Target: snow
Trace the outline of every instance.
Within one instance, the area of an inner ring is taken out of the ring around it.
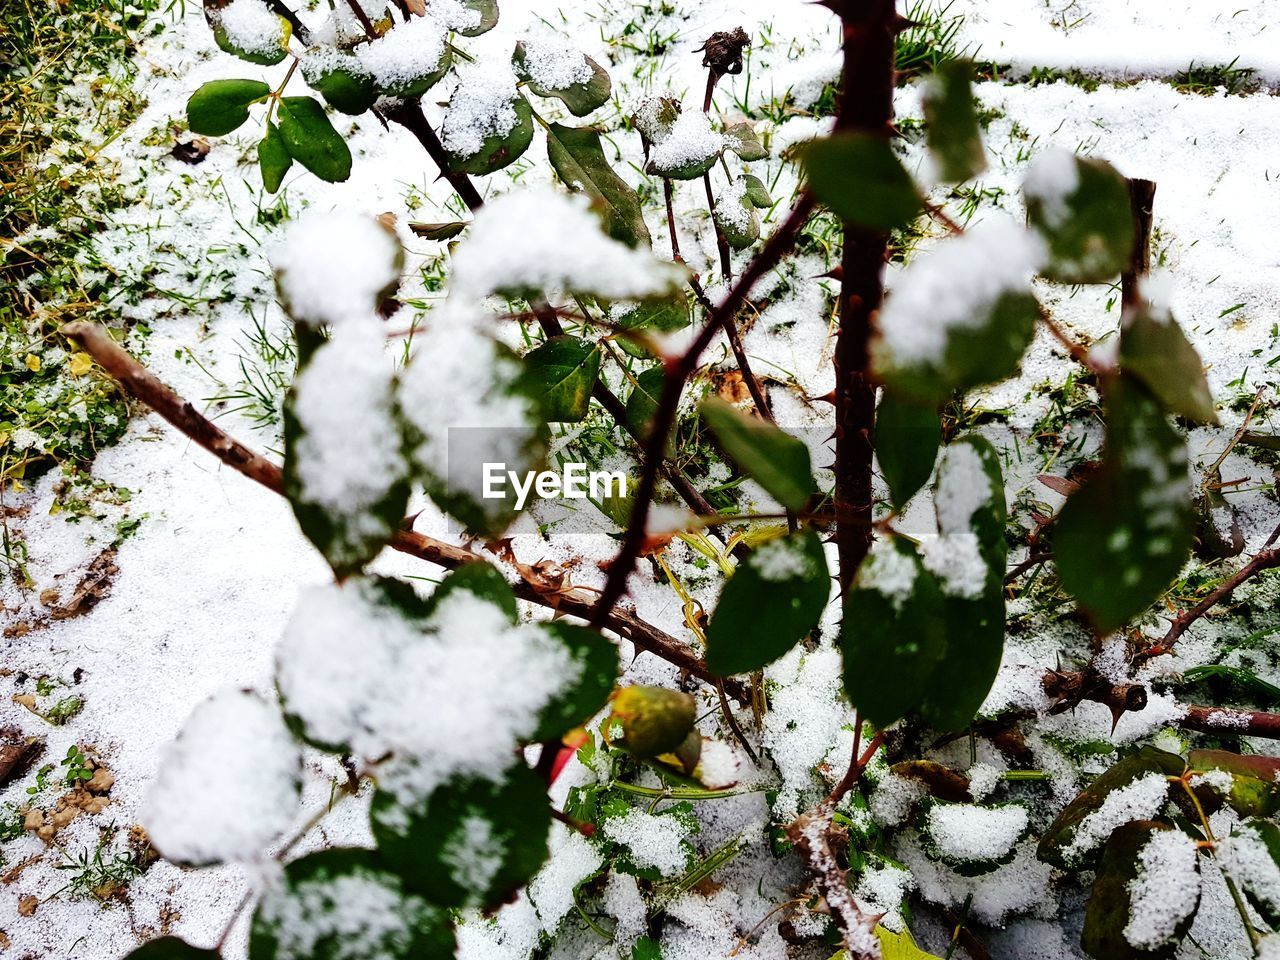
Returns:
[[[173,861],[198,864],[227,860],[259,859],[294,819],[300,780],[299,752],[277,709],[252,692],[228,689],[197,706],[167,750],[150,788],[140,818],[157,849]]]
[[[451,153],[463,158],[468,158],[480,152],[485,139],[490,137],[505,138],[517,125],[518,119],[514,106],[517,97],[516,78],[509,64],[486,65],[476,64],[459,69],[459,80],[451,95],[441,132],[442,142]]]
[[[689,863],[689,853],[685,840],[687,829],[679,817],[654,815],[638,809],[632,809],[623,815],[605,819],[601,826],[602,833],[609,839],[626,848],[632,861],[640,868],[654,869],[664,876],[674,876],[683,873]]]
[[[531,187],[507,194],[482,208],[476,215],[468,236],[453,258],[453,292],[462,297],[482,297],[491,293],[557,288],[614,299],[646,299],[674,290],[684,279],[683,269],[656,259],[648,252],[632,249],[604,234],[599,221],[590,213],[586,196],[570,196],[548,187]],[[555,258],[546,257],[547,250],[556,250]]]
[[[997,215],[970,226],[964,234],[942,240],[917,256],[893,283],[879,319],[879,334],[873,348],[875,364],[882,369],[907,368],[941,363],[953,332],[980,329],[999,299],[1006,294],[1031,293],[1030,279],[1044,258],[1044,247],[1036,237],[1007,217]]]
[[[225,7],[216,11],[217,21],[233,46],[248,53],[262,55],[278,53],[283,45],[288,27],[285,21],[271,10],[263,0],[234,0]]]
[[[750,567],[765,581],[774,582],[810,578],[815,571],[815,565],[806,552],[802,541],[778,538],[766,543],[753,552],[747,561]]]
[[[1129,884],[1130,916],[1123,932],[1128,943],[1139,950],[1156,950],[1173,940],[1176,928],[1195,910],[1200,898],[1200,879],[1197,866],[1198,850],[1195,841],[1179,830],[1156,830],[1138,853],[1138,876]]]
[[[1027,197],[1040,203],[1046,224],[1051,227],[1057,227],[1063,224],[1070,214],[1069,199],[1079,186],[1079,173],[1078,164],[1074,153],[1061,147],[1052,147],[1038,153],[1027,169],[1023,182],[1023,188]]]
[[[728,144],[727,138],[713,129],[708,115],[692,110],[686,110],[680,114],[665,135],[655,139],[650,158],[653,169],[660,174],[703,162],[723,151]]]
[[[986,807],[963,804],[936,804],[930,808],[926,822],[926,829],[940,855],[948,861],[961,862],[998,860],[1008,855],[1028,827],[1028,813],[1024,807],[1017,805]]]
[[[567,38],[547,30],[523,37],[525,55],[523,69],[528,78],[535,84],[545,90],[563,90],[571,86],[591,81],[593,71],[584,54]]]
[[[1273,911],[1280,911],[1280,865],[1273,857],[1256,826],[1247,822],[1238,826],[1231,834],[1220,841],[1216,850],[1218,860],[1227,874],[1261,900]]]
[[[561,921],[573,908],[574,892],[578,885],[599,871],[604,861],[597,847],[578,832],[553,823],[550,843],[551,857],[528,886],[529,897],[535,907],[539,924],[546,932],[554,932]]]
[[[282,299],[294,321],[315,326],[367,322],[382,293],[399,280],[399,245],[394,235],[370,216],[350,211],[319,212],[309,210],[290,226],[284,240],[272,255],[272,263]]]
[[[446,43],[447,31],[444,25],[432,17],[412,17],[375,40],[355,47],[355,53],[365,68],[374,78],[379,89],[402,89],[436,72],[441,66],[447,50]]]
[[[873,543],[868,556],[859,571],[857,583],[859,588],[874,591],[889,599],[898,611],[913,594],[917,575],[917,567],[909,554],[902,551],[890,541],[878,540]]]
[[[1165,775],[1153,772],[1142,776],[1123,786],[1108,793],[1102,805],[1084,818],[1076,827],[1071,840],[1063,849],[1063,856],[1069,862],[1078,861],[1106,841],[1117,827],[1136,820],[1152,819],[1164,805],[1168,790],[1168,782]]]

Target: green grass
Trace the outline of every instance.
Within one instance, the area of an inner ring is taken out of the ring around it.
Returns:
[[[96,373],[57,332],[70,319],[92,319],[120,328],[118,320],[103,302],[110,293],[85,282],[78,265],[90,240],[112,211],[130,202],[100,152],[145,106],[131,86],[130,63],[139,33],[162,26],[151,17],[161,0],[68,0],[60,5],[34,0],[9,0],[0,7],[0,244],[0,485],[30,477],[56,464],[83,466],[125,432],[128,408],[114,384]]]
[[[1225,65],[1214,66],[1190,64],[1187,69],[1176,74],[1170,82],[1174,88],[1184,92],[1205,95],[1213,95],[1220,89],[1228,95],[1244,95],[1257,91],[1261,85],[1253,68],[1237,67],[1237,58]]]

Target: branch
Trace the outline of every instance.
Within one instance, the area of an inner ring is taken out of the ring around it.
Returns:
[[[610,565],[608,577],[591,622],[597,627],[605,622],[614,606],[626,590],[626,584],[645,540],[649,510],[668,437],[675,423],[680,396],[685,382],[696,367],[700,356],[723,325],[726,317],[732,318],[744,303],[755,284],[772,269],[792,247],[796,237],[813,210],[815,202],[811,194],[805,191],[788,217],[749,265],[738,282],[714,311],[685,354],[676,360],[667,362],[666,378],[645,446],[640,478],[633,499],[633,506],[622,548]]]
[[[1184,729],[1214,734],[1219,736],[1226,735],[1248,736],[1280,740],[1280,714],[1272,714],[1255,711],[1203,706],[1189,706],[1185,716],[1178,721],[1178,726]]]
[[[1202,617],[1217,604],[1230,597],[1237,588],[1262,571],[1280,566],[1280,549],[1272,548],[1260,552],[1231,577],[1221,584],[1191,610],[1185,611],[1175,619],[1159,644],[1144,653],[1148,656],[1155,656],[1168,652],[1176,642],[1194,622]]]
[[[228,435],[151,373],[111,339],[105,328],[80,320],[66,325],[61,332],[84,350],[130,394],[227,465],[275,493],[285,495],[282,469]],[[612,612],[601,625],[633,643],[637,648],[654,654],[711,685],[720,681],[686,645],[627,611]],[[513,588],[518,597],[565,614],[589,620],[596,609],[593,595],[577,587],[555,588],[522,573]],[[389,543],[392,548],[450,570],[484,559],[468,549],[441,541],[402,528]],[[741,702],[750,703],[750,695],[743,684],[729,681],[725,690]]]
[[[1141,302],[1140,282],[1150,271],[1150,239],[1153,223],[1153,208],[1156,185],[1154,181],[1142,179],[1128,179],[1127,182],[1134,229],[1134,238],[1127,268],[1122,274],[1122,313],[1126,314],[1139,307]]]

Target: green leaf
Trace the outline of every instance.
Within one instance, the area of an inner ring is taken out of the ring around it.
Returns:
[[[707,645],[706,657],[709,670],[721,676],[756,671],[782,656],[817,626],[830,596],[831,581],[820,538],[812,530],[803,530],[765,542],[749,554],[726,583],[706,631]]]
[[[1037,848],[1037,856],[1043,861],[1067,870],[1091,864],[1096,857],[1096,851],[1103,838],[1092,834],[1078,835],[1082,823],[1101,808],[1112,794],[1129,787],[1145,777],[1181,777],[1185,765],[1180,756],[1150,747],[1144,748],[1121,760],[1099,776],[1063,809],[1042,835]],[[1133,805],[1120,803],[1120,809],[1132,809]]]
[[[282,884],[269,888],[260,901],[251,921],[248,952],[250,960],[452,960],[456,944],[448,912],[407,890],[399,876],[386,868],[373,850],[338,848],[313,853],[285,866]]]
[[[352,157],[346,142],[334,129],[321,104],[312,97],[285,97],[279,101],[279,130],[289,153],[309,171],[327,182],[343,182],[350,176]]]
[[[733,461],[785,507],[792,510],[802,509],[815,489],[808,450],[804,443],[775,426],[745,414],[719,398],[713,396],[704,399],[699,408],[700,415],[707,422],[721,446]]]
[[[554,422],[579,422],[587,417],[592,393],[597,381],[602,361],[601,346],[567,335],[562,335],[551,338],[524,356],[532,379],[540,394],[547,419]]]
[[[148,942],[129,953],[124,960],[219,960],[221,954],[216,950],[204,949],[193,947],[177,937],[165,936]]]
[[[474,175],[487,175],[508,166],[522,156],[531,144],[535,132],[531,106],[523,96],[518,95],[512,104],[516,117],[516,123],[510,131],[503,135],[490,135],[484,138],[477,153],[466,156],[449,152],[451,170]]]
[[[637,436],[642,438],[647,437],[652,419],[658,408],[659,401],[666,379],[662,366],[655,366],[641,372],[636,379],[636,383],[626,401],[626,421]]]
[[[1201,423],[1216,424],[1218,420],[1201,359],[1168,309],[1148,303],[1124,319],[1120,345],[1120,367],[1139,378],[1161,403],[1168,412]]]
[[[761,143],[751,123],[743,122],[728,127],[725,131],[725,135],[729,140],[729,148],[739,156],[744,162],[752,162],[768,158],[768,151]]]
[[[970,435],[946,447],[938,469],[933,495],[939,534],[926,555],[926,567],[935,575],[941,589],[947,646],[931,678],[921,711],[926,720],[939,729],[960,730],[969,724],[990,691],[998,674],[1004,648],[1006,612],[1003,585],[1007,554],[1004,532],[1007,510],[999,456],[987,440]]]
[[[559,692],[542,711],[537,729],[531,740],[538,742],[558,740],[571,730],[583,724],[605,705],[618,678],[620,663],[617,648],[597,631],[560,621],[539,623],[539,628],[554,638],[566,648],[578,669],[576,679]]]
[[[461,0],[461,5],[468,10],[479,12],[480,20],[476,26],[457,30],[460,35],[468,38],[479,36],[493,29],[499,21],[499,7],[498,0]]]
[[[1280,891],[1273,879],[1280,868],[1280,826],[1275,821],[1251,817],[1232,828],[1230,835],[1218,850],[1218,857],[1226,872],[1240,888],[1249,902],[1272,928],[1280,931]]]
[[[512,57],[517,76],[526,81],[527,86],[536,96],[560,99],[575,117],[585,116],[609,101],[612,90],[610,76],[592,57],[583,57],[593,73],[590,79],[559,88],[545,87],[537,83],[526,68],[527,53],[524,41],[519,41]]]
[[[661,333],[671,333],[688,327],[691,321],[688,299],[681,291],[670,297],[631,305],[617,306],[610,313],[610,319],[623,331],[633,331],[642,334],[654,331]],[[654,355],[645,345],[640,337],[633,338],[622,334],[615,342],[629,355],[643,359],[652,359]]]
[[[886,388],[877,409],[874,437],[877,461],[890,493],[891,502],[895,510],[901,511],[914,494],[927,482],[932,474],[941,439],[941,421],[936,408],[903,400]]]
[[[380,860],[401,877],[406,888],[444,907],[486,907],[498,905],[515,890],[528,882],[546,860],[551,811],[545,783],[522,762],[515,762],[499,783],[481,779],[454,779],[435,788],[425,800],[400,796],[380,787],[370,805],[370,822]]]
[[[1084,609],[1099,631],[1108,634],[1148,608],[1179,573],[1191,550],[1194,526],[1185,440],[1166,422],[1164,411],[1141,383],[1119,376],[1106,387],[1107,424],[1103,464],[1065,504],[1054,527],[1052,546],[1062,584]]]
[[[651,247],[651,237],[643,216],[640,199],[636,191],[617,175],[605,158],[598,130],[588,128],[573,128],[553,122],[547,129],[549,159],[558,176],[573,191],[586,193],[602,216],[606,234],[630,246],[645,249]]]
[[[1205,786],[1205,792],[1210,795],[1201,796],[1200,783],[1195,785],[1208,812],[1217,811],[1224,799],[1229,806],[1243,817],[1254,816],[1272,816],[1280,811],[1280,758],[1253,755],[1245,756],[1224,750],[1196,749],[1188,753],[1187,768],[1198,772],[1217,770],[1231,774],[1232,786],[1225,798],[1220,796],[1214,788]]]
[[[898,159],[886,138],[866,133],[842,133],[802,145],[797,151],[811,187],[818,199],[844,220],[865,227],[886,232],[909,224],[922,209],[921,199],[913,181]]]
[[[612,712],[600,728],[610,740],[617,741],[636,757],[643,759],[655,757],[678,749],[693,730],[697,714],[696,701],[689,694],[663,687],[645,686],[627,686],[618,691],[614,698]]]
[[[434,223],[411,222],[406,224],[412,233],[429,240],[445,241],[460,235],[469,226],[469,222],[461,221]]]
[[[632,946],[631,960],[663,960],[660,943],[647,937],[640,937]]]
[[[306,74],[310,86],[322,95],[327,103],[337,111],[350,115],[360,115],[369,110],[377,99],[379,93],[372,77],[355,57],[343,57],[341,66]]]
[[[430,595],[423,610],[423,616],[431,618],[444,600],[457,591],[465,591],[500,608],[513,625],[519,622],[519,611],[516,597],[508,581],[494,566],[483,560],[466,564],[449,573]]]
[[[265,99],[272,92],[267,84],[257,80],[225,79],[206,82],[192,94],[187,105],[188,124],[191,132],[211,136],[222,136],[235,130],[247,120],[249,115],[248,106]]]
[[[284,404],[284,488],[303,533],[324,556],[339,579],[359,571],[393,538],[407,510],[411,491],[409,463],[404,453],[403,431],[395,400],[395,385],[389,366],[384,380],[354,379],[350,369],[360,361],[347,359],[356,346],[335,338],[317,349],[300,372]],[[366,449],[377,455],[376,463],[354,462],[348,455],[348,420],[332,420],[332,405],[343,404],[349,416],[358,411]],[[381,342],[371,345],[375,354],[381,354]]]
[[[1123,177],[1105,160],[1076,157],[1056,147],[1036,157],[1028,171],[1024,186],[1029,223],[1047,242],[1050,263],[1041,273],[1048,279],[1069,283],[1100,283],[1110,281],[1126,267],[1131,250],[1134,230],[1127,183]]]
[[[843,659],[845,690],[862,718],[882,729],[920,706],[946,644],[942,614],[942,597],[935,579],[925,571],[913,545],[901,539],[876,542],[845,596],[839,641]]]
[[[750,174],[744,174],[742,178],[746,186],[745,197],[753,206],[759,209],[767,209],[773,206],[773,200],[765,183],[757,176]]]
[[[746,196],[746,183],[740,182],[741,193],[736,194],[732,189],[720,197],[715,206],[715,220],[725,238],[733,249],[746,249],[759,240],[761,232],[760,223],[755,206]]]
[[[1120,827],[1112,835],[1105,848],[1085,913],[1081,944],[1092,960],[1168,960],[1174,956],[1181,941],[1189,931],[1199,905],[1199,890],[1197,886],[1195,902],[1190,911],[1178,918],[1169,940],[1143,948],[1133,946],[1126,931],[1131,922],[1135,884],[1141,873],[1141,856],[1146,845],[1158,834],[1171,832],[1173,828],[1163,823],[1152,821],[1135,821]],[[1192,853],[1191,866],[1198,878],[1200,865]],[[1166,895],[1161,897],[1163,910],[1168,910],[1172,901]],[[1166,884],[1180,882],[1181,878],[1162,878]]]
[[[1032,823],[1025,807],[1017,802],[985,805],[974,804],[966,798],[959,802],[945,802],[929,799],[920,804],[923,816],[919,818],[921,847],[931,859],[939,861],[961,876],[970,877],[983,876],[1011,863],[1019,853],[1019,844],[1031,833]],[[973,844],[976,837],[981,837],[988,842]],[[1020,830],[1013,830],[1020,824]]]
[[[970,179],[987,168],[981,130],[975,106],[971,80],[973,64],[963,60],[953,60],[939,65],[925,81],[922,102],[927,131],[927,144],[941,181],[957,183]]]
[[[264,186],[268,193],[275,193],[279,188],[293,161],[276,125],[268,119],[265,137],[259,144],[257,153]]]

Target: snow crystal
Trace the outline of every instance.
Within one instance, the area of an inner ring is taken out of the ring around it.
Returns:
[[[480,151],[486,137],[505,137],[517,126],[518,119],[514,106],[517,97],[516,78],[508,63],[472,65],[459,70],[459,80],[450,99],[441,132],[442,143],[450,152],[464,158],[473,156]]]
[[[879,318],[879,336],[874,346],[877,363],[891,368],[940,363],[953,331],[982,325],[999,299],[1009,293],[1031,292],[1030,279],[1044,257],[1042,241],[1002,214],[980,222],[961,235],[944,239],[912,261],[894,285]]]
[[[1120,826],[1133,821],[1153,818],[1164,805],[1169,783],[1164,774],[1154,772],[1145,775],[1109,793],[1102,804],[1078,824],[1070,842],[1062,851],[1065,860],[1069,863],[1075,862],[1107,840],[1113,831]]]
[[[728,143],[727,138],[713,129],[708,115],[697,111],[685,111],[680,114],[664,137],[656,141],[650,155],[651,167],[659,174],[700,163],[720,153]]]
[[[337,328],[331,341],[319,347],[295,381],[293,411],[303,432],[297,443],[294,463],[304,501],[373,525],[375,534],[382,524],[370,511],[404,472],[400,434],[393,415],[393,369],[384,349],[385,341],[375,320],[367,324],[348,323]]]
[[[578,885],[599,871],[604,862],[598,847],[578,832],[559,825],[554,825],[550,841],[550,854],[547,861],[529,884],[528,891],[530,899],[535,906],[542,929],[553,933],[563,918],[573,908],[574,892]]]
[[[900,609],[913,593],[917,572],[917,568],[910,555],[900,550],[890,541],[876,540],[858,573],[857,585],[861,589],[872,590],[889,599],[895,609]]]
[[[539,87],[548,90],[562,90],[574,85],[589,82],[593,76],[593,71],[584,54],[567,39],[550,31],[545,31],[536,35],[524,37],[523,41],[525,56],[523,68],[529,79]]]
[[[1229,771],[1222,769],[1211,769],[1201,772],[1194,773],[1190,779],[1190,783],[1193,787],[1203,785],[1208,787],[1223,797],[1229,795],[1234,786],[1234,778]]]
[[[1026,171],[1023,187],[1026,197],[1040,203],[1046,224],[1050,227],[1056,227],[1063,223],[1069,214],[1068,198],[1075,192],[1079,184],[1079,172],[1076,157],[1071,151],[1058,147],[1052,147],[1037,154]]]
[[[405,87],[439,70],[446,51],[447,28],[434,17],[412,17],[406,22],[397,25],[382,37],[354,48],[356,55],[373,76],[378,87],[394,89]]]
[[[290,226],[283,241],[271,257],[284,306],[296,322],[317,325],[328,324],[336,326],[348,321],[364,323],[377,305],[380,295],[399,280],[400,250],[396,237],[370,216],[347,211],[324,212],[307,211]]]
[[[263,0],[234,0],[217,13],[217,22],[233,46],[250,54],[263,55],[279,54],[284,40],[286,25],[282,18],[271,10]]]
[[[494,292],[538,290],[559,287],[612,299],[644,299],[668,292],[682,284],[685,272],[678,266],[659,261],[648,251],[634,250],[604,234],[599,221],[589,210],[589,199],[582,195],[570,196],[548,187],[530,187],[503,195],[477,212],[468,237],[453,257],[453,291],[477,298]]]
[[[765,581],[776,582],[809,577],[814,571],[814,563],[805,550],[803,542],[784,538],[776,538],[765,543],[750,555],[748,562],[752,569]]]
[[[300,769],[299,751],[277,708],[251,692],[229,689],[195,707],[176,739],[167,748],[139,818],[159,851],[173,861],[201,864],[230,859],[245,860],[264,856],[266,848],[286,830],[297,812]]]
[[[563,646],[532,625],[512,626],[501,609],[467,591],[452,592],[440,605],[425,631],[373,600],[371,584],[355,581],[305,590],[287,626],[277,653],[277,681],[288,711],[300,717],[313,737],[327,743],[349,745],[357,756],[373,759],[395,753],[398,763],[384,770],[386,788],[407,798],[427,795],[436,785],[457,774],[498,780],[514,761],[516,744],[532,736],[540,710],[565,685],[573,683],[581,668]],[[360,657],[352,657],[352,643],[359,642]]]
[[[1003,771],[994,765],[983,763],[976,763],[967,772],[970,781],[969,794],[976,801],[981,801],[993,792],[1000,782],[1003,776]]]
[[[1280,911],[1280,867],[1272,857],[1263,837],[1253,825],[1246,822],[1236,827],[1229,836],[1220,841],[1215,853],[1224,872],[1269,906],[1272,911]]]
[[[605,911],[615,918],[614,937],[622,946],[627,947],[646,932],[648,916],[647,908],[635,877],[613,870],[609,875],[602,898],[602,905]]]
[[[427,11],[427,15],[437,20],[449,30],[458,31],[472,30],[481,24],[482,18],[480,10],[467,7],[459,0],[430,0]]]
[[[1130,919],[1122,932],[1129,944],[1141,950],[1155,950],[1167,944],[1174,936],[1177,926],[1195,910],[1200,896],[1200,881],[1197,865],[1198,851],[1195,842],[1179,830],[1163,830],[1155,832],[1139,852],[1137,877],[1129,883],[1130,905]]]
[[[688,849],[684,839],[689,828],[676,816],[661,816],[650,814],[638,809],[631,809],[625,815],[607,818],[601,825],[602,832],[607,838],[627,848],[636,867],[657,869],[664,877],[679,874],[685,870],[688,860]]]
[[[893,773],[886,773],[879,779],[869,799],[869,808],[877,824],[887,827],[899,825],[905,821],[915,803],[924,796],[927,792],[922,782],[914,778],[903,777]]]
[[[959,862],[999,860],[1007,855],[1026,830],[1029,816],[1024,806],[1012,805],[989,808],[964,804],[936,804],[929,810],[926,828],[938,852],[946,859]]]

